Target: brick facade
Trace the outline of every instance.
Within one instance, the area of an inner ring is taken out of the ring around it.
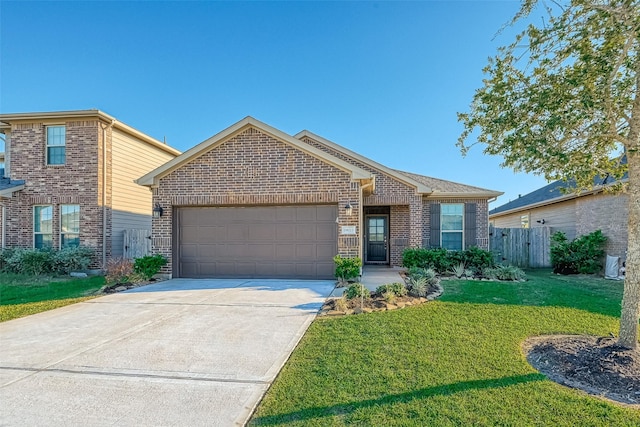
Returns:
[[[576,198],[576,233],[578,236],[588,234],[596,230],[600,229],[607,238],[606,253],[612,256],[619,256],[625,260],[626,256],[628,237],[628,195],[624,194],[616,195],[599,193],[597,194]]]
[[[174,226],[173,221],[174,208],[181,206],[237,206],[315,204],[338,204],[339,226],[354,225],[357,231],[355,236],[338,236],[338,253],[347,257],[360,256],[360,187],[358,182],[352,182],[350,174],[269,135],[250,126],[160,179],[157,187],[153,189],[153,201],[164,208],[162,217],[153,219],[153,252],[163,254],[169,261],[162,271],[167,274],[172,274],[174,243],[172,239]],[[353,206],[352,216],[346,216],[344,207],[348,202]]]
[[[136,165],[139,172],[155,168],[180,153],[97,110],[80,110],[66,112],[1,114],[2,130],[6,135],[6,146],[9,168],[4,174],[13,181],[25,181],[12,193],[5,191],[0,199],[0,204],[5,207],[4,245],[8,248],[15,247],[34,248],[34,206],[44,205],[52,207],[52,248],[59,249],[61,245],[61,224],[60,211],[62,205],[80,205],[79,238],[81,246],[93,249],[95,256],[90,268],[99,269],[114,254],[112,229],[117,226],[114,217],[114,190],[119,194],[135,188],[149,195],[145,200],[134,199],[130,204],[139,216],[151,217],[151,202],[148,190],[131,181],[116,187],[113,177],[119,173],[114,167],[113,152],[116,147],[125,147],[140,155]],[[65,152],[64,165],[47,165],[46,135],[48,126],[65,126]],[[129,138],[128,142],[118,142],[116,135],[125,135]],[[117,164],[119,171],[124,167]]]
[[[98,267],[102,256],[102,236],[103,210],[101,206],[102,164],[103,155],[102,146],[102,129],[106,124],[96,120],[48,123],[23,123],[13,125],[11,131],[11,167],[10,174],[12,179],[25,180],[25,188],[4,201],[6,208],[6,247],[33,247],[33,207],[40,205],[51,205],[53,209],[52,233],[54,249],[60,246],[60,206],[64,204],[80,204],[80,241],[83,246],[93,248],[96,252],[96,259],[92,267]],[[66,161],[64,165],[46,165],[46,127],[48,125],[66,125]],[[107,257],[110,249],[107,245]]]

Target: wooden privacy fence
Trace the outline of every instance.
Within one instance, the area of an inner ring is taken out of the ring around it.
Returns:
[[[142,257],[151,254],[151,231],[146,229],[124,229],[123,246],[123,257],[129,259]]]
[[[523,268],[534,268],[551,267],[550,256],[550,227],[520,228],[498,228],[490,227],[489,246],[490,250],[493,254],[496,262],[508,264]]]

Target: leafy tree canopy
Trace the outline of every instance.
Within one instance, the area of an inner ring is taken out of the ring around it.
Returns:
[[[485,144],[484,153],[505,157],[502,165],[520,171],[542,174],[549,180],[576,179],[579,188],[591,188],[596,175],[622,178],[628,166],[620,162],[622,151],[639,150],[638,137],[632,140],[629,135],[635,94],[639,85],[640,9],[639,1],[619,0],[603,1],[573,0],[570,5],[542,5],[549,14],[539,28],[531,24],[509,45],[500,49],[485,68],[484,86],[475,93],[469,113],[459,113],[459,119],[465,126],[457,144],[465,154],[472,145]],[[539,0],[525,0],[512,23],[530,14]],[[476,143],[466,144],[475,128],[480,130]]]

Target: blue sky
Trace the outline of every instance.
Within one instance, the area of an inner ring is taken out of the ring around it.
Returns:
[[[150,1],[128,2],[20,2],[0,1],[0,113],[98,108],[130,125],[183,151],[249,115],[293,135],[304,128],[390,167],[505,192],[491,207],[496,207],[546,184],[542,177],[520,174],[499,167],[502,158],[484,155],[478,146],[464,159],[454,145],[462,129],[455,114],[467,110],[475,90],[482,85],[482,69],[499,46],[511,43],[515,30],[510,28],[494,38],[498,30],[518,11],[519,1],[330,2],[160,2]]]

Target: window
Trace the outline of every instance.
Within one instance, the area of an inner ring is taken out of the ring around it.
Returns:
[[[441,247],[450,250],[463,250],[463,228],[464,204],[441,204]]]
[[[530,223],[529,216],[528,214],[524,215],[521,215],[521,228],[528,228],[530,227]]]
[[[46,160],[48,165],[61,165],[65,164],[66,158],[66,152],[65,148],[66,138],[66,130],[65,126],[48,126],[46,129]]]
[[[80,243],[79,235],[80,231],[80,205],[60,205],[60,248],[71,247],[78,247]]]
[[[52,232],[53,210],[53,206],[34,206],[34,248],[44,248],[52,246]]]

